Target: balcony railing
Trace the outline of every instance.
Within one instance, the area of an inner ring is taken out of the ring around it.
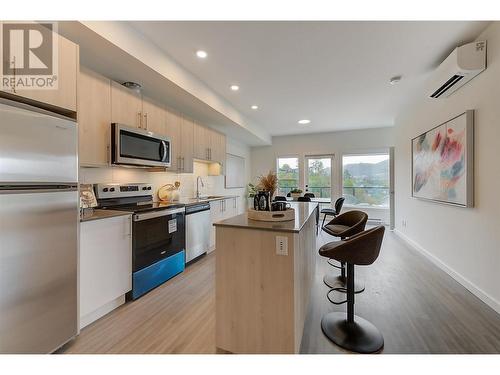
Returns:
[[[380,186],[343,186],[343,195],[346,199],[346,204],[367,206],[388,207],[389,203],[389,188]],[[308,186],[308,192],[315,194],[315,198],[331,198],[331,187],[327,186]],[[285,195],[298,186],[282,186],[279,188],[280,194]],[[292,180],[291,181],[296,182],[296,180]]]
[[[345,203],[347,204],[368,206],[387,207],[389,206],[389,187],[373,186],[343,186],[343,195],[346,199]]]

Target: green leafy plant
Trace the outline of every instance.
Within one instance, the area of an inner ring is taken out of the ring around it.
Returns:
[[[257,187],[252,183],[248,183],[248,187],[247,188],[248,192],[248,196],[249,198],[253,198],[255,195],[257,191]]]
[[[301,194],[302,192],[302,190],[297,188],[295,188],[291,190],[290,193],[297,194]]]

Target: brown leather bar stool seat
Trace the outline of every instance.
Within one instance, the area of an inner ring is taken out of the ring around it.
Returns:
[[[327,224],[322,227],[323,231],[333,236],[345,239],[361,232],[364,230],[369,216],[364,212],[356,210],[348,211],[334,218]],[[339,276],[332,274],[325,275],[323,279],[324,283],[331,288],[335,288],[339,286],[339,284],[344,286],[344,291],[346,278],[345,269],[345,262],[341,262],[340,266],[333,263],[331,259],[328,259],[328,264],[341,270],[341,275]],[[355,280],[355,292],[358,293],[362,292],[365,288],[364,283],[360,280]]]
[[[370,265],[378,258],[385,230],[384,226],[377,226],[377,227],[364,231],[345,240],[341,241],[331,242],[321,247],[318,253],[322,256],[330,258],[347,264],[347,299],[340,303],[347,303],[347,314],[340,312],[331,312],[326,314],[322,317],[321,324],[322,330],[329,339],[339,346],[348,350],[361,353],[371,353],[379,351],[384,346],[384,340],[382,335],[378,329],[370,322],[358,316],[354,315],[354,269],[355,265]]]

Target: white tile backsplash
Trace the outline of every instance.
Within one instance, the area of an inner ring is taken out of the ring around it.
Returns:
[[[176,181],[181,182],[180,191],[181,198],[193,198],[196,194],[196,180],[197,176],[201,176],[205,186],[200,188],[200,194],[205,195],[236,195],[240,196],[240,212],[246,202],[245,193],[245,189],[225,189],[224,184],[224,176],[208,176],[208,164],[199,162],[194,162],[193,174],[180,174],[168,172],[152,172],[136,168],[117,167],[89,168],[80,168],[80,183],[152,183],[154,191],[153,197],[157,199],[157,192],[160,187],[168,183],[172,184]]]
[[[176,181],[181,182],[180,193],[181,198],[190,198],[195,196],[196,192],[196,180],[197,176],[201,176],[206,186],[201,189],[201,194],[206,195],[235,195],[240,197],[239,204],[239,212],[243,213],[247,207],[246,188],[229,189],[225,189],[225,178],[223,175],[219,176],[208,176],[209,168],[209,164],[200,162],[194,162],[193,174],[180,174],[169,172],[152,172],[137,168],[114,167],[96,168],[80,168],[80,183],[136,183],[140,182],[151,183],[154,189],[154,198],[157,199],[157,192],[160,187],[168,183],[172,184]],[[227,152],[245,158],[245,170],[241,171],[245,176],[246,182],[250,181],[250,149],[249,147],[227,137]]]

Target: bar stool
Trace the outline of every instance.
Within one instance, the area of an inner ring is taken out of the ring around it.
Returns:
[[[321,214],[323,214],[324,215],[322,225],[323,227],[327,216],[332,216],[334,217],[339,216],[343,205],[345,201],[345,197],[340,197],[335,201],[334,208],[325,208],[321,210]]]
[[[360,233],[346,240],[342,241],[331,242],[321,247],[319,251],[319,255],[347,263],[347,300],[335,304],[347,303],[347,316],[342,312],[331,312],[324,315],[321,321],[321,327],[324,334],[332,341],[339,346],[351,351],[361,353],[371,353],[379,351],[384,346],[384,340],[382,335],[378,329],[370,322],[354,314],[354,265],[370,265],[378,258],[385,230],[384,226],[379,226]]]
[[[331,235],[336,237],[340,237],[342,240],[362,232],[365,228],[368,219],[368,215],[361,211],[354,210],[352,211],[348,211],[334,218],[327,224],[322,227],[322,230]],[[339,284],[343,286],[344,291],[346,291],[345,280],[346,282],[346,273],[345,262],[341,262],[341,265],[339,266],[331,262],[333,260],[329,259],[328,264],[333,267],[337,268],[341,270],[341,275],[337,276],[330,274],[325,275],[323,279],[324,283],[331,288],[339,286]],[[360,280],[355,280],[355,293],[361,293],[365,288],[364,283]]]

